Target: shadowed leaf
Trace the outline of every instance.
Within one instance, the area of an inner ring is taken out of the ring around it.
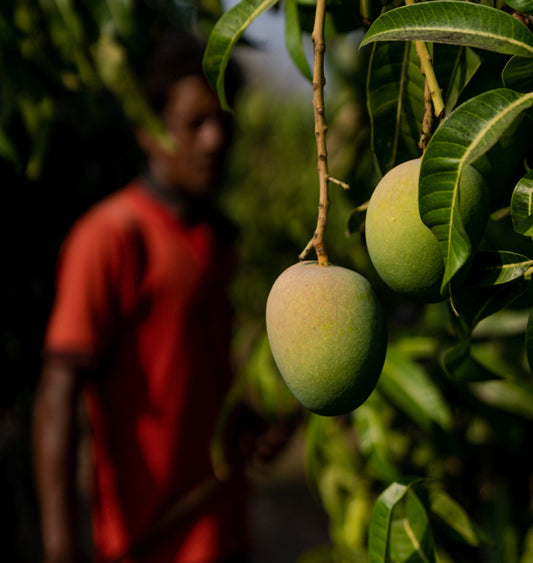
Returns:
[[[302,33],[299,16],[297,0],[286,0],[285,5],[285,39],[288,52],[297,68],[298,68],[304,77],[311,81],[312,75],[303,47],[302,38]]]
[[[490,286],[503,284],[511,281],[524,275],[531,266],[533,262],[527,257],[517,253],[505,251],[498,251],[496,252],[480,252],[476,253],[468,278],[468,284],[476,286]]]
[[[533,236],[533,170],[530,170],[517,184],[513,192],[511,200],[511,214],[514,231],[525,236]]]
[[[521,92],[529,92],[533,90],[533,58],[520,57],[516,56],[510,59],[504,68],[502,74],[502,79],[505,87]]]
[[[419,59],[412,43],[383,43],[374,46],[370,60],[367,87],[367,104],[372,126],[372,146],[380,173],[384,174],[398,163],[421,156],[418,141],[420,134],[420,125],[424,111],[424,78],[421,72]]]

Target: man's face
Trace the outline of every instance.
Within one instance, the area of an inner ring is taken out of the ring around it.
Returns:
[[[147,154],[150,168],[156,180],[169,189],[195,196],[204,196],[213,191],[217,184],[221,174],[224,158],[229,142],[231,126],[231,116],[222,110],[216,95],[201,76],[187,76],[176,82],[169,92],[168,101],[162,115],[163,120],[175,146],[171,150],[165,149],[153,139],[140,141]]]

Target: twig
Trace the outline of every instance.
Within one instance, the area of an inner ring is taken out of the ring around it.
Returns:
[[[327,215],[329,204],[328,184],[329,178],[327,159],[326,136],[327,127],[325,118],[324,97],[323,91],[325,82],[324,73],[324,54],[325,50],[324,27],[326,8],[326,0],[317,0],[312,40],[314,45],[313,85],[313,103],[316,141],[317,147],[317,166],[319,181],[319,200],[317,225],[312,239],[300,255],[300,259],[304,259],[310,249],[314,247],[319,265],[328,265],[328,257],[324,239],[324,234],[327,222]]]
[[[422,124],[422,129],[419,142],[419,147],[424,152],[428,144],[432,134],[433,116],[433,108],[429,86],[429,85],[426,79],[425,83],[424,102],[425,107],[423,119]]]
[[[347,183],[331,176],[328,176],[328,180],[340,186],[345,190],[349,190],[350,189],[350,185]]]
[[[421,64],[422,72],[428,85],[433,105],[435,116],[440,118],[444,115],[445,107],[443,100],[441,91],[435,74],[430,55],[425,42],[421,41],[415,41],[415,48]],[[405,0],[405,5],[410,5],[416,2],[413,0]]]

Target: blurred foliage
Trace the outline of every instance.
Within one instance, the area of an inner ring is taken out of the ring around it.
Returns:
[[[372,281],[389,316],[389,353],[378,387],[365,404],[346,417],[324,418],[300,412],[276,371],[264,332],[264,307],[270,287],[281,271],[295,262],[315,229],[318,192],[311,100],[286,90],[280,95],[265,87],[247,89],[236,108],[237,133],[220,202],[241,230],[238,246],[240,265],[232,293],[238,316],[235,342],[244,390],[270,420],[303,415],[306,437],[305,463],[309,486],[329,515],[331,543],[303,555],[300,563],[403,561],[526,563],[533,557],[532,471],[525,456],[533,444],[533,411],[531,290],[522,266],[516,265],[517,278],[497,286],[475,287],[456,297],[461,319],[446,302],[426,306],[404,301],[384,286],[374,272],[364,245],[364,205],[382,173],[399,161],[419,156],[418,140],[422,100],[412,50],[400,42],[356,49],[370,21],[401,2],[330,1],[327,22],[327,102],[329,163],[333,175],[351,184],[348,192],[332,184],[327,244],[332,262],[358,270]],[[53,271],[58,248],[71,222],[91,204],[124,183],[143,165],[131,132],[133,123],[154,123],[135,87],[135,75],[151,42],[166,28],[193,27],[206,36],[223,11],[217,1],[175,2],[168,0],[4,0],[0,9],[0,175],[6,196],[1,223],[7,267],[3,275],[1,410],[7,420],[14,410],[25,421],[39,364],[40,341],[53,295]],[[531,111],[524,111],[475,163],[490,184],[493,214],[480,247],[483,251],[501,249],[531,256],[528,197],[531,191]],[[432,52],[449,114],[462,103],[503,83],[531,92],[530,63],[515,59],[510,67],[508,55],[469,47],[435,45]],[[293,41],[288,49],[300,68],[304,67],[296,33],[310,34],[315,1],[285,2]],[[398,84],[411,75],[414,82],[398,97]],[[528,347],[523,344],[529,325]]]

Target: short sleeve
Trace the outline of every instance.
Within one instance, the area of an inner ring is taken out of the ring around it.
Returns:
[[[106,347],[110,342],[117,322],[118,298],[120,294],[120,273],[124,266],[124,246],[120,231],[111,221],[97,213],[90,213],[75,225],[64,241],[58,260],[56,274],[56,293],[45,335],[44,353],[96,359],[106,353]]]

